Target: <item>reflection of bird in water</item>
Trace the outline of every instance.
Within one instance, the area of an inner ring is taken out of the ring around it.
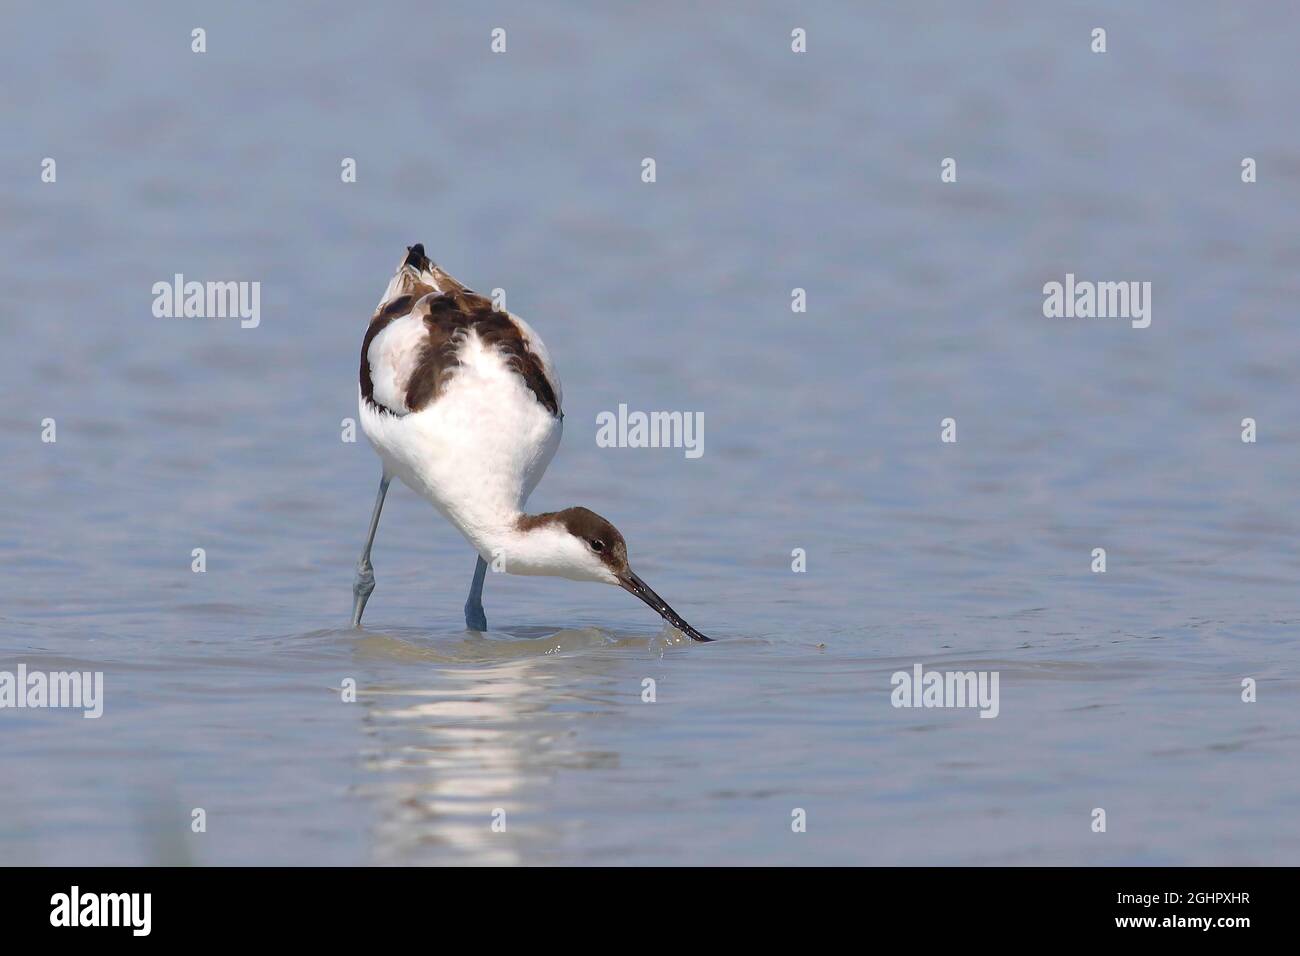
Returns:
[[[538,695],[539,680],[546,681],[530,658],[475,667],[439,668],[436,687],[418,690],[370,688],[364,693],[366,720],[380,749],[367,763],[372,775],[362,791],[375,798],[380,817],[375,830],[375,852],[378,863],[435,862],[511,865],[521,863],[528,846],[552,846],[560,835],[526,818],[548,786],[556,765],[581,763],[574,755],[555,752],[557,732],[554,722],[546,719],[549,695]],[[389,653],[388,639],[376,637]]]

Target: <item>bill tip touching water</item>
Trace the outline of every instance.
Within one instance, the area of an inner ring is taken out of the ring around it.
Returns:
[[[367,536],[354,579],[352,625],[357,628],[375,584],[371,551],[386,493],[394,476],[427,500],[467,539],[478,555],[465,608],[466,627],[487,630],[481,593],[488,565],[508,573],[559,577],[619,586],[648,605],[675,628],[695,641],[711,641],[688,623],[630,568],[623,536],[608,520],[581,506],[540,514],[525,514],[524,506],[557,451],[563,426],[562,389],[545,344],[527,323],[455,280],[426,256],[422,243],[407,248],[370,321],[362,343],[359,372],[359,410],[362,429],[380,457],[383,468]]]

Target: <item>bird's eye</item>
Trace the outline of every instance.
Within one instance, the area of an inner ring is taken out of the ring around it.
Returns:
[[[593,550],[598,553],[602,552],[605,548],[605,543],[599,539],[593,539],[590,543]]]

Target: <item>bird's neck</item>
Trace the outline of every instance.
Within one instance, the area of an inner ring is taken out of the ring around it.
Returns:
[[[491,571],[513,573],[546,573],[542,572],[516,570],[521,567],[532,567],[546,551],[546,540],[539,530],[528,530],[528,516],[519,511],[440,508],[448,520],[456,526],[489,566]]]
[[[564,528],[553,523],[550,515],[531,515],[523,512],[508,483],[494,484],[492,475],[463,494],[447,494],[444,489],[427,487],[420,472],[414,472],[412,487],[426,496],[452,525],[457,528],[493,571],[527,575],[551,575],[586,580],[575,576],[572,566],[577,558],[572,537]]]
[[[580,580],[587,579],[575,565],[573,537],[563,528],[548,522],[537,520],[537,516],[519,513],[508,522],[499,523],[494,527],[484,527],[473,533],[467,529],[461,528],[488,564],[490,570],[512,574],[557,576]]]

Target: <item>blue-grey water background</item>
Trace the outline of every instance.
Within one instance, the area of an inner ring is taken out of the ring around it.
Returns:
[[[1295,57],[1300,11],[1280,4],[610,4],[6,4],[0,22],[0,338],[7,361],[0,382],[0,668],[103,670],[106,714],[96,722],[67,711],[0,711],[0,863],[1294,864],[1300,847],[1297,542],[1300,144]],[[341,441],[343,419],[355,417],[357,351],[367,318],[405,245],[417,241],[462,282],[506,296],[545,337],[565,382],[566,434],[533,510],[587,504],[622,528],[639,572],[717,643],[680,645],[649,611],[615,588],[489,575],[486,638],[464,632],[461,611],[474,558],[462,539],[404,487],[391,494],[374,553],[378,584],[362,633],[341,626],[379,468],[367,443]],[[1065,277],[1152,282],[1152,324],[1043,318],[1042,284]],[[913,667],[998,671],[1001,714],[892,708],[890,674]],[[151,285],[173,277],[261,282],[261,323],[153,317]],[[705,451],[597,448],[595,417],[618,407],[703,412]],[[958,160],[957,183],[939,182],[942,158]],[[207,29],[207,53],[191,53],[191,28]],[[1259,182],[1241,182],[1242,157],[1256,158]],[[1108,53],[1089,50],[1096,26],[1108,29]],[[57,183],[40,182],[42,158],[57,160]],[[1240,441],[1244,417],[1257,419],[1259,442]],[[505,55],[489,51],[494,27],[508,31]],[[807,29],[807,54],[791,53],[793,28]],[[357,160],[357,183],[340,182],[343,157]],[[792,288],[807,289],[807,313],[791,312]],[[1258,703],[1241,702],[1244,677],[1258,681]],[[657,183],[641,182],[642,158],[657,160]],[[191,809],[206,810],[207,833],[191,833]],[[1090,572],[1095,547],[1107,549],[1107,573]],[[951,415],[959,441],[938,440]]]

